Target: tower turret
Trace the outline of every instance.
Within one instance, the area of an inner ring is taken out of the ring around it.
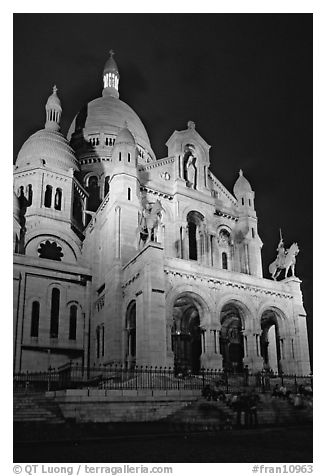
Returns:
[[[120,77],[117,65],[113,57],[114,52],[111,48],[109,58],[105,64],[103,72],[103,85],[104,87],[102,92],[103,96],[112,96],[119,99],[119,89],[118,91],[119,81]]]
[[[240,272],[251,274],[255,276],[262,277],[261,249],[262,243],[258,234],[257,225],[257,217],[254,205],[254,200],[255,194],[249,182],[243,174],[243,171],[240,169],[238,178],[234,186],[233,191],[237,201],[236,209],[239,215],[239,219],[235,231],[237,252],[239,253]]]
[[[53,87],[53,91],[52,95],[50,95],[48,99],[45,107],[46,111],[46,118],[45,129],[55,131],[60,131],[60,121],[62,112],[61,103],[59,98],[57,95],[58,90],[55,84]]]
[[[14,173],[14,190],[19,199],[21,220],[24,220],[24,235],[21,241],[21,251],[28,255],[73,262],[77,253],[69,246],[65,244],[69,241],[79,243],[79,238],[71,231],[72,225],[81,231],[81,219],[77,221],[75,210],[75,199],[77,194],[85,194],[74,177],[74,171],[80,170],[73,150],[67,140],[59,130],[62,110],[55,85],[45,105],[46,119],[44,128],[38,131],[29,137],[20,150],[16,161]],[[52,253],[53,249],[56,254]]]

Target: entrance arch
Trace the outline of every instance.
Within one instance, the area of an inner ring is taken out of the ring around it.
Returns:
[[[195,296],[191,293],[184,293],[176,298],[173,307],[173,323],[171,331],[172,349],[174,356],[174,365],[176,373],[199,373],[201,366],[202,342],[202,331],[200,325],[200,320],[201,307]]]
[[[261,336],[261,354],[263,358],[264,366],[265,370],[271,370],[278,373],[282,371],[281,364],[282,353],[281,348],[282,343],[281,343],[279,327],[277,315],[276,311],[272,309],[267,309],[262,313],[261,318],[261,327],[262,331]]]
[[[226,370],[236,372],[241,372],[243,368],[244,347],[242,330],[243,332],[243,312],[240,307],[234,302],[229,302],[222,307],[221,314],[220,346],[220,351],[223,358],[223,368]]]

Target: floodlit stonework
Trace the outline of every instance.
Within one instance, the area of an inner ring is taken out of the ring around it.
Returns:
[[[246,364],[253,372],[266,368],[287,373],[308,374],[310,369],[305,313],[299,279],[293,276],[279,281],[262,278],[261,243],[258,231],[254,192],[241,170],[232,195],[210,171],[209,146],[190,120],[184,131],[175,131],[166,143],[168,150],[167,158],[156,159],[144,126],[135,112],[119,98],[119,72],[112,53],[104,68],[102,97],[91,101],[73,120],[66,139],[59,131],[61,104],[55,87],[47,102],[45,127],[26,140],[18,155],[14,169],[14,371],[40,371],[74,361],[86,366],[121,362],[130,367],[137,365],[170,366],[179,371],[198,372],[201,367],[219,369],[225,368],[241,371]],[[287,252],[280,246],[278,266]]]

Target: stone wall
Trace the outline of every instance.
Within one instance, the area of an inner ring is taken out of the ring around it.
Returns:
[[[186,391],[186,392],[175,390],[64,390],[66,391],[47,392],[47,396],[54,398],[59,405],[63,415],[67,419],[72,419],[78,422],[142,422],[160,420],[172,414],[182,407],[186,406],[197,399],[201,392],[200,390]]]

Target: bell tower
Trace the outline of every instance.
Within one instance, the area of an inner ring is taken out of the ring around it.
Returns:
[[[180,131],[175,131],[166,143],[168,150],[168,155],[176,157],[174,165],[175,169],[176,184],[178,191],[183,188],[191,190],[197,190],[206,194],[211,194],[208,185],[208,170],[210,165],[209,152],[210,146],[200,135],[196,130],[194,121],[188,121],[186,130]]]
[[[258,234],[257,225],[257,217],[254,205],[254,200],[255,194],[249,182],[244,176],[242,170],[240,169],[238,178],[234,186],[233,192],[237,200],[236,208],[239,218],[235,231],[235,240],[239,259],[237,261],[240,268],[238,271],[253,275],[258,277],[262,277],[262,269],[261,252],[262,242]]]

